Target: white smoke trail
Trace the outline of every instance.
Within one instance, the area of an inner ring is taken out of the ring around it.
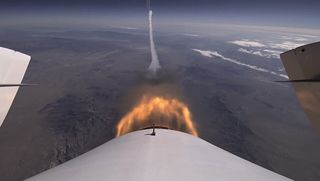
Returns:
[[[152,19],[153,13],[151,9],[149,9],[149,30],[150,46],[152,59],[148,69],[151,72],[155,75],[160,68],[161,68],[158,57],[154,42],[153,35],[153,30]]]

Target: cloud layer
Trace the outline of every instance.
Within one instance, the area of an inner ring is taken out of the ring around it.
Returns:
[[[278,49],[287,50],[295,49],[296,48],[304,45],[306,43],[302,43],[298,42],[300,43],[289,41],[285,41],[281,43],[272,43],[270,44],[270,48]]]
[[[249,50],[244,48],[239,48],[238,51],[242,53],[250,54],[262,57],[269,58],[280,58],[280,54],[283,52],[279,51],[266,49],[253,50]]]
[[[249,54],[266,58],[276,59],[280,59],[280,54],[284,52],[304,45],[310,43],[310,39],[308,37],[296,36],[279,36],[274,39],[266,41],[256,40],[243,39],[231,41],[227,42],[233,44],[240,46],[242,48],[238,48],[238,52]]]
[[[223,60],[225,60],[232,63],[248,68],[257,71],[267,73],[284,78],[288,79],[288,76],[284,74],[280,74],[276,72],[259,67],[252,65],[246,64],[234,59],[226,57],[220,54],[216,51],[205,50],[193,49],[192,50],[196,52],[197,52],[206,57],[211,57],[209,58],[217,57]]]
[[[196,34],[186,33],[182,34],[185,36],[194,37],[199,37],[201,35]]]
[[[246,47],[261,47],[259,48],[263,47],[265,47],[267,46],[259,42],[255,41],[251,41],[246,39],[244,39],[240,40],[230,41],[230,43],[241,46]]]

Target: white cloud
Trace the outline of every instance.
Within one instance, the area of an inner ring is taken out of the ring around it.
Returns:
[[[273,50],[267,49],[265,49],[262,51],[274,54],[279,54],[283,53],[283,51]]]
[[[242,48],[239,48],[238,51],[244,53],[250,54],[263,57],[268,58],[280,58],[280,54],[283,53],[279,51],[266,49],[262,50],[261,49],[257,50],[250,50]]]
[[[110,26],[113,28],[119,29],[132,30],[136,30],[139,28],[134,27],[120,26]]]
[[[286,42],[278,43],[271,43],[270,46],[272,48],[278,49],[289,50],[294,49],[303,45],[305,44],[301,43],[298,43],[290,41],[284,41]]]
[[[310,35],[299,35],[301,36],[309,38],[320,38],[320,36]],[[319,35],[320,35],[320,34],[319,33]]]
[[[250,50],[242,48],[239,48],[238,51],[243,53],[255,55],[263,57],[271,58],[265,54],[263,54],[260,50],[254,51],[255,50]]]
[[[191,37],[199,37],[201,35],[193,34],[186,33],[184,34],[183,35]]]
[[[256,41],[254,41],[246,39],[237,40],[233,41],[229,41],[229,43],[235,44],[239,46],[245,47],[262,48],[268,48],[285,50],[289,50],[294,49],[301,46],[305,44],[306,43],[302,43],[309,40],[303,37],[296,37],[282,36],[281,38],[287,41],[273,43],[275,42],[266,44]],[[261,53],[261,56],[263,53],[257,51],[257,52],[254,53],[258,55]],[[250,52],[242,52],[244,53],[248,53]],[[253,52],[252,52],[249,54],[253,54]]]
[[[301,37],[297,37],[293,39],[296,41],[308,41],[308,39]]]
[[[208,57],[217,57],[232,63],[242,66],[246,67],[253,70],[262,72],[267,73],[278,76],[284,78],[288,79],[288,76],[286,75],[277,73],[273,71],[262,68],[252,65],[246,64],[234,59],[225,57],[217,52],[217,51],[202,50],[196,49],[191,49],[194,51],[198,52],[202,55]]]
[[[192,49],[192,50],[200,53],[201,55],[212,58],[213,56],[211,55],[217,56],[216,52],[217,54],[217,52],[208,51],[196,49]]]
[[[304,37],[295,37],[283,36],[280,38],[287,40],[292,40],[300,42],[303,41],[308,41],[310,40]]]
[[[230,43],[245,47],[261,47],[259,48],[263,47],[265,47],[267,46],[259,42],[255,41],[251,41],[246,39],[243,39],[241,40],[230,41]]]

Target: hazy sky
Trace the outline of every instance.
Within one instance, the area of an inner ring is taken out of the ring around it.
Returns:
[[[264,1],[252,0],[177,0],[152,0],[152,9],[156,11],[155,18],[171,21],[172,18],[179,20],[198,22],[210,22],[257,25],[278,26],[286,26],[310,28],[320,28],[320,0],[287,0],[283,1],[279,0],[266,0]],[[1,0],[0,5],[0,20],[18,21],[22,17],[30,17],[34,16],[39,18],[39,15],[44,18],[63,17],[75,18],[88,17],[110,17],[115,16],[123,18],[140,18],[144,16],[146,8],[145,0],[92,0],[88,1],[80,0],[32,0],[28,1],[16,0]]]

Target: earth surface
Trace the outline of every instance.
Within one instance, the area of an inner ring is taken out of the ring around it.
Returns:
[[[252,30],[218,27],[199,31],[182,27],[170,30],[158,27],[154,37],[160,61],[162,74],[161,80],[154,84],[145,78],[150,61],[150,50],[147,30],[142,28],[118,27],[111,27],[95,30],[61,30],[35,29],[22,31],[13,29],[0,31],[0,46],[16,50],[33,56],[24,79],[24,83],[37,83],[37,86],[20,88],[12,107],[4,123],[0,129],[0,170],[1,180],[12,181],[22,180],[62,163],[88,151],[114,138],[117,124],[121,117],[128,112],[143,93],[142,85],[160,86],[166,84],[172,86],[177,97],[189,106],[200,137],[207,141],[232,153],[270,170],[295,180],[312,181],[320,180],[320,136],[312,128],[302,110],[290,84],[275,81],[287,79],[278,54],[297,46],[320,40],[319,36],[260,30]]]

